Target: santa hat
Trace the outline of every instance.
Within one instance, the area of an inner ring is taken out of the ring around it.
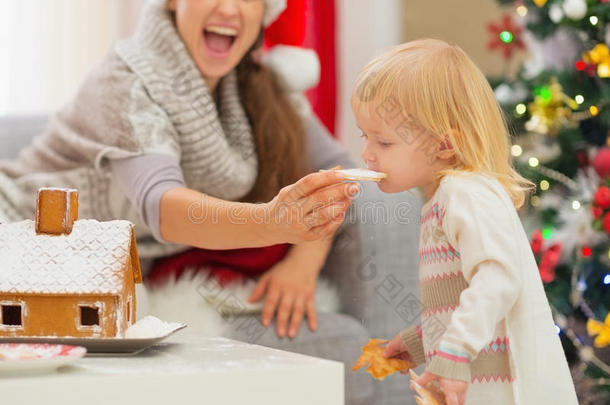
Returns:
[[[298,110],[303,114],[309,114],[312,110],[302,93],[318,84],[320,77],[320,64],[318,56],[315,51],[301,47],[305,34],[305,20],[306,0],[292,0],[288,8],[286,0],[265,0],[266,9],[264,17],[266,50],[262,58],[262,63],[272,69],[290,96]]]
[[[287,7],[287,0],[265,0],[265,12],[263,18],[263,23],[265,27],[270,26]]]

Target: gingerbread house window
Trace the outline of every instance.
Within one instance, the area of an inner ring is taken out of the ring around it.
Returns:
[[[80,326],[91,327],[100,326],[99,308],[96,306],[80,306]]]
[[[23,314],[22,305],[18,303],[13,304],[1,304],[1,325],[8,327],[23,327]]]

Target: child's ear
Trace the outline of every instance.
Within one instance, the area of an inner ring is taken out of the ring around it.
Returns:
[[[452,145],[448,138],[444,138],[439,144],[439,148],[437,153],[437,157],[440,159],[447,160],[455,156],[455,150],[454,150]]]

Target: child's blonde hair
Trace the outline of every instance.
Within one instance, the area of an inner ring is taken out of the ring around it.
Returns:
[[[528,193],[534,186],[514,169],[510,152],[510,136],[504,115],[485,76],[460,48],[435,39],[420,39],[397,46],[370,62],[361,72],[356,84],[353,100],[354,108],[371,107],[391,100],[398,105],[403,116],[408,118],[408,122],[434,137],[440,143],[448,141],[456,155],[450,160],[448,168],[437,173],[437,184],[446,174],[459,174],[465,172],[480,172],[496,177],[508,192],[516,208],[523,206]]]

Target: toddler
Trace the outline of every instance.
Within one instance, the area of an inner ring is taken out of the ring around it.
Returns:
[[[523,205],[532,184],[518,174],[512,166],[509,134],[502,112],[484,75],[460,48],[438,40],[424,39],[403,44],[390,50],[367,65],[358,80],[350,102],[363,137],[362,156],[369,169],[386,173],[387,177],[377,184],[383,192],[393,193],[419,187],[426,198],[421,213],[419,274],[421,297],[421,324],[402,331],[387,345],[385,356],[407,359],[427,367],[417,382],[422,386],[436,379],[445,393],[447,405],[547,405],[577,405],[574,387],[530,245],[516,210]]]

